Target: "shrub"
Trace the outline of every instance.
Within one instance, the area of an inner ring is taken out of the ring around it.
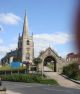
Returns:
[[[78,77],[79,75],[80,77],[80,72],[79,67],[77,63],[71,63],[73,64],[69,64],[68,66],[63,67],[63,74],[69,77],[74,79]]]
[[[14,74],[10,75],[2,75],[0,76],[2,79],[3,80],[10,81],[21,82],[32,83],[36,83],[49,84],[57,84],[57,82],[56,81],[51,79],[47,79],[44,77],[43,77],[39,74],[35,75],[37,74]]]

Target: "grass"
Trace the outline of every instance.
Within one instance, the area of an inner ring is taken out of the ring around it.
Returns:
[[[54,65],[53,64],[49,64],[46,66],[53,70]]]
[[[45,84],[52,85],[58,85],[57,81],[52,79],[44,79],[40,81],[41,84]]]

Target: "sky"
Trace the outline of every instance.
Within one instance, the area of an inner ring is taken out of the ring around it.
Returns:
[[[75,15],[74,14],[75,12],[76,0],[0,0],[0,58],[1,58],[6,55],[5,54],[11,50],[13,50],[17,48],[17,45],[19,33],[22,34],[23,28],[23,24],[25,12],[26,11],[28,19],[29,34],[30,33],[31,35],[33,31],[34,37],[34,44],[35,48],[34,49],[35,57],[38,56],[40,51],[43,50],[44,50],[50,46],[53,50],[57,52],[59,56],[66,57],[67,54],[72,52],[76,52],[75,51],[73,28],[73,20]]]

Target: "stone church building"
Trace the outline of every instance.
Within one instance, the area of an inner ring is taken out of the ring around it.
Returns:
[[[26,62],[29,61],[27,62],[32,62],[34,57],[34,46],[33,37],[33,33],[31,37],[29,34],[28,29],[28,20],[26,15],[25,13],[24,22],[23,29],[22,36],[19,35],[18,44],[18,58],[22,60],[19,61],[24,62],[24,61]]]
[[[24,22],[23,27],[23,31],[21,37],[19,33],[18,41],[18,45],[17,49],[8,53],[7,53],[5,57],[1,59],[2,64],[9,64],[14,61],[27,62],[31,63],[32,64],[33,64],[34,54],[34,46],[33,37],[33,33],[31,37],[29,34],[28,27],[28,20],[25,12]],[[39,57],[42,61],[42,62],[39,66],[40,70],[42,70],[42,67],[46,65],[46,64],[50,62],[53,63],[53,71],[55,72],[59,72],[63,69],[62,68],[65,64],[65,60],[63,59],[59,56],[58,55],[50,46],[49,48],[47,48],[44,52],[40,53]]]
[[[28,29],[28,20],[25,12],[24,22],[23,27],[23,31],[21,37],[19,33],[18,42],[18,48],[15,50],[8,53],[7,53],[5,57],[1,59],[2,64],[9,63],[11,63],[13,61],[28,62],[32,63],[34,56],[34,46],[33,37],[33,33],[31,37],[29,34]]]

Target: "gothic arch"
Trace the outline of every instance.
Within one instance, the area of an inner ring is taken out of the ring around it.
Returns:
[[[58,69],[62,66],[62,62],[63,62],[61,57],[59,56],[58,55],[54,50],[49,47],[49,49],[48,47],[45,51],[41,52],[41,55],[40,53],[39,57],[42,61],[43,62],[39,65],[41,70],[44,65],[45,61],[48,62],[48,59],[51,63],[51,58],[53,62],[54,60],[54,72],[56,72],[60,70]]]
[[[56,72],[56,64],[57,66],[56,62],[57,63],[55,58],[52,56],[50,55],[45,58],[43,64],[44,62],[44,66],[48,66],[47,65],[52,67],[53,71]]]

